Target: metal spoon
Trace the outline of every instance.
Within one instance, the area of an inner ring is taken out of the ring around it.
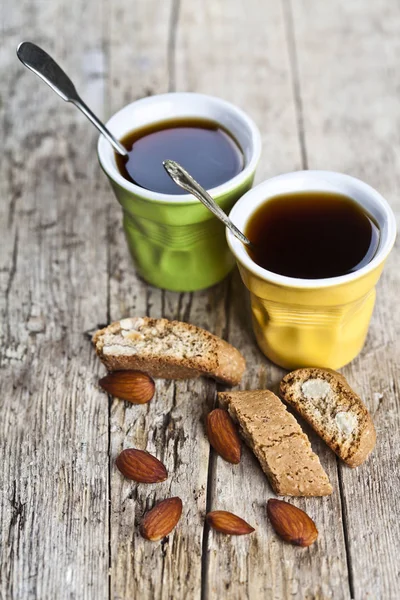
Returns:
[[[245,245],[251,248],[254,247],[248,238],[237,228],[226,214],[201,185],[179,164],[172,160],[165,160],[163,163],[164,168],[173,181],[180,187],[192,194],[200,200],[219,220],[223,222],[225,226],[229,228],[233,235]]]
[[[95,115],[81,99],[78,94],[73,83],[56,62],[42,49],[36,45],[30,42],[21,42],[17,48],[17,56],[24,65],[35,73],[42,79],[64,100],[72,103],[84,113],[87,117],[108,140],[119,154],[127,157],[128,153],[124,147]]]

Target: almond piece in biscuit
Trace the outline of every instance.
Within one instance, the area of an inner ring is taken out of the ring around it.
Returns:
[[[289,404],[303,417],[337,455],[350,467],[356,467],[363,463],[374,448],[376,440],[376,434],[373,422],[367,410],[359,396],[352,390],[343,375],[329,369],[313,368],[303,368],[290,373],[283,378],[280,385],[280,395]]]

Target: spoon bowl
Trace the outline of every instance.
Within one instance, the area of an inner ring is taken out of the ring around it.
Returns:
[[[246,246],[251,248],[254,246],[251,242],[233,223],[221,208],[201,185],[178,163],[172,160],[166,160],[162,162],[166,171],[171,178],[178,186],[192,194],[196,197],[231,231],[234,236]]]

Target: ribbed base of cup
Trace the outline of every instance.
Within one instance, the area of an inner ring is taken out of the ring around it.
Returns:
[[[146,273],[141,273],[138,268],[138,272],[141,278],[152,286],[168,291],[179,292],[193,292],[207,289],[223,281],[233,269],[234,265],[233,264],[227,271],[214,277],[194,279],[190,276],[177,280],[176,278],[164,277],[158,273],[154,277],[150,276]]]

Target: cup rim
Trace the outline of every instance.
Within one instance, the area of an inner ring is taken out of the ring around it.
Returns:
[[[219,197],[234,190],[247,180],[255,172],[261,153],[261,134],[255,122],[243,110],[231,103],[215,96],[190,92],[169,92],[139,99],[125,106],[111,116],[105,125],[112,131],[116,120],[126,116],[130,112],[139,106],[150,105],[168,99],[174,98],[180,102],[190,102],[194,99],[200,99],[212,106],[217,106],[226,110],[245,125],[250,132],[252,143],[251,156],[249,161],[242,171],[232,178],[208,191],[212,197]],[[157,192],[143,188],[127,180],[121,175],[111,159],[114,154],[114,150],[104,136],[100,135],[98,139],[97,149],[99,161],[101,166],[110,179],[129,192],[145,199],[163,203],[190,204],[198,203],[198,199],[190,194],[173,195]],[[127,128],[126,133],[135,129]]]
[[[395,216],[389,204],[382,195],[369,185],[359,179],[346,174],[331,171],[317,170],[302,170],[280,175],[264,181],[247,192],[240,198],[231,211],[230,218],[239,229],[243,230],[249,219],[258,207],[269,199],[285,192],[283,191],[268,194],[268,189],[275,183],[294,181],[303,179],[322,182],[320,188],[310,188],[299,186],[298,191],[316,190],[327,191],[323,186],[323,182],[330,185],[344,183],[351,184],[361,192],[373,199],[374,203],[382,209],[385,215],[385,222],[387,226],[386,238],[379,247],[375,255],[369,263],[360,269],[348,274],[334,277],[319,279],[307,279],[290,277],[278,274],[261,267],[252,260],[244,246],[228,229],[226,230],[227,242],[237,261],[254,275],[273,284],[292,288],[313,289],[329,288],[347,283],[358,279],[374,270],[386,259],[394,244],[396,236],[396,221]],[[254,205],[244,217],[243,205],[253,199]],[[336,191],[345,195],[351,195],[343,191],[336,189]]]

